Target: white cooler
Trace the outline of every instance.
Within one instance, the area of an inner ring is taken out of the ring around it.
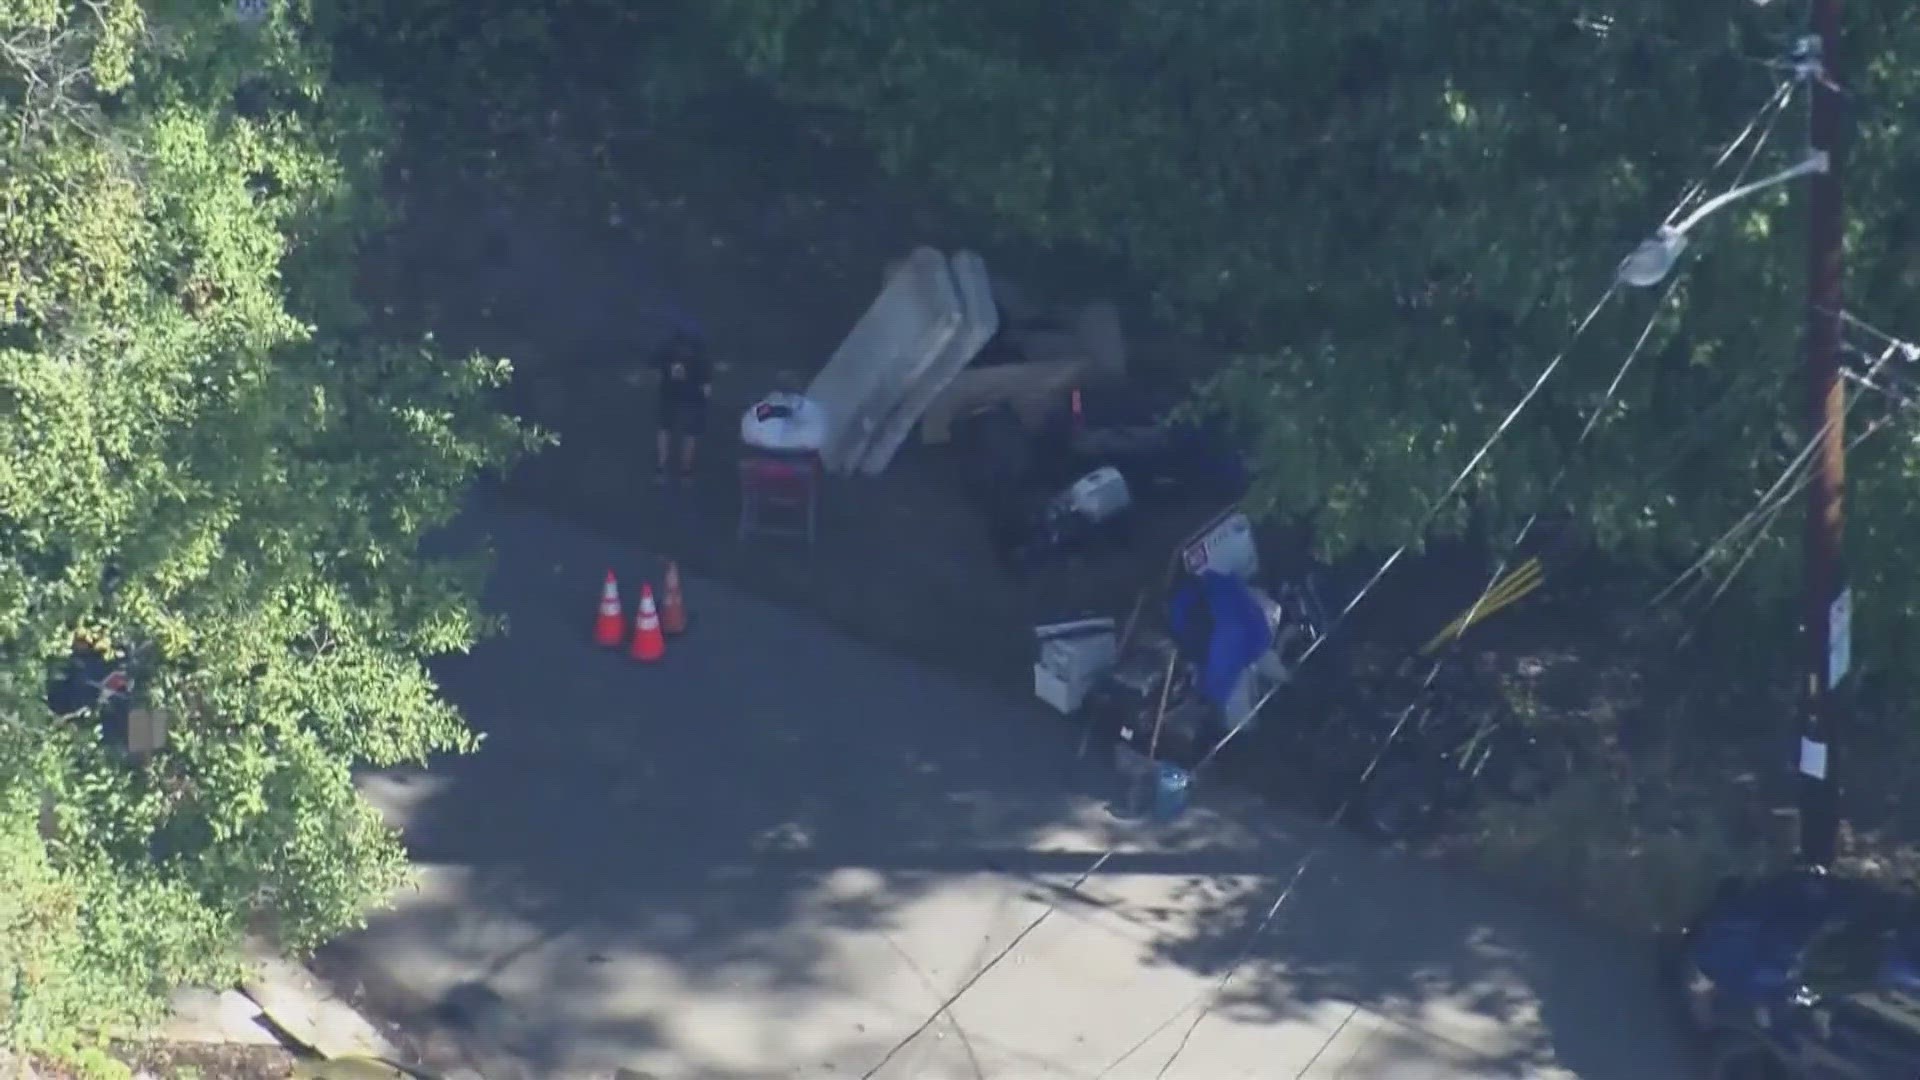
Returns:
[[[767,395],[746,410],[741,419],[740,436],[743,444],[753,448],[787,454],[816,453],[824,446],[828,432],[827,418],[819,403],[803,395],[777,391]]]
[[[1072,485],[1063,496],[1067,508],[1094,523],[1103,523],[1117,516],[1131,506],[1130,490],[1124,477],[1118,470],[1110,466],[1103,466],[1083,476]]]
[[[1188,573],[1217,572],[1249,581],[1258,574],[1259,564],[1257,542],[1250,519],[1242,512],[1235,512],[1223,518],[1206,533],[1189,544],[1180,555]]]
[[[1115,621],[1110,618],[1099,618],[1035,627],[1035,634],[1039,644],[1039,657],[1034,666],[1035,696],[1062,714],[1071,714],[1079,709],[1092,686],[1101,674],[1112,668],[1117,660],[1118,639]]]

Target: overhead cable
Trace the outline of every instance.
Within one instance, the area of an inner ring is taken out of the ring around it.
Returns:
[[[1309,661],[1424,534],[1482,466],[1494,448],[1564,364],[1571,351],[1623,287],[1617,272],[1592,306],[1576,321],[1565,345],[1540,371],[1528,388],[1420,518],[1410,538],[1388,556],[1370,578],[1295,662],[1295,670]],[[890,1046],[874,1065],[862,1073],[862,1080],[871,1080],[909,1044],[924,1033],[1058,911],[1060,901],[1053,900],[989,960],[952,991],[921,1022]],[[1246,727],[1278,690],[1271,687],[1200,757],[1189,774],[1194,781]],[[1753,134],[1782,100],[1778,89],[1716,159],[1709,173],[1723,166]],[[1248,941],[1248,949],[1279,910],[1321,848],[1316,846],[1301,859],[1286,885]],[[1099,854],[1066,888],[1073,893],[1111,860],[1119,849],[1116,845]],[[1362,786],[1412,714],[1412,709],[1404,710],[1362,775]],[[1694,182],[1662,222],[1671,222],[1684,215],[1702,186]],[[1617,391],[1624,369],[1632,363],[1651,332],[1651,319],[1610,388]],[[1598,405],[1583,427],[1582,440],[1592,431],[1600,410],[1610,403],[1610,398]],[[1223,987],[1244,959],[1244,955],[1220,982]],[[1431,670],[1422,685],[1428,687],[1439,672]],[[1162,1070],[1162,1076],[1181,1052],[1177,1049]],[[1486,600],[1484,590],[1474,609]],[[1664,303],[1653,314],[1657,321]]]
[[[1291,876],[1251,931],[1233,962],[1200,1004],[1200,1008],[1170,1056],[1155,1075],[1164,1077],[1186,1048],[1196,1030],[1214,1008],[1211,999],[1217,999],[1250,956],[1254,946],[1268,928],[1312,864],[1325,849],[1328,840],[1323,836],[1301,857]],[[1680,280],[1677,275],[1666,287],[1621,364],[1617,368],[1600,401],[1589,410],[1574,446],[1576,452],[1593,434],[1666,312]],[[1407,706],[1401,712],[1329,820],[1329,827],[1336,826],[1347,814],[1446,666],[1444,659],[1434,659]],[[1506,553],[1463,618],[1463,625],[1471,625],[1541,519],[1542,510],[1536,509],[1522,524],[1506,548]],[[1542,504],[1549,501],[1572,470],[1576,455],[1571,452],[1541,497]],[[1154,1036],[1150,1035],[1096,1075],[1104,1077]],[[1191,1003],[1155,1030],[1154,1035],[1192,1007]]]

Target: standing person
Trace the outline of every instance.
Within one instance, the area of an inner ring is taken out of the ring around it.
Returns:
[[[678,468],[683,483],[690,483],[695,465],[698,440],[703,433],[706,414],[711,396],[711,366],[704,347],[697,339],[683,333],[674,335],[661,350],[656,359],[660,372],[658,411],[656,482],[664,483],[675,462],[673,451],[676,437],[679,443]]]

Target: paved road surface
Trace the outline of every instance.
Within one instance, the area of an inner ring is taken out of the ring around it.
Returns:
[[[435,1003],[437,1020],[481,1050],[488,1078],[628,1075],[670,1080],[861,1076],[1051,903],[1056,913],[877,1075],[888,1078],[1154,1077],[1172,1054],[1254,922],[1321,830],[1205,789],[1195,810],[1173,826],[1122,825],[1103,811],[1108,770],[1076,757],[1074,732],[1030,703],[958,685],[711,583],[688,582],[694,628],[657,668],[594,652],[585,641],[601,572],[611,565],[631,584],[650,561],[537,515],[492,513],[483,520],[501,555],[491,600],[512,622],[509,636],[444,667],[444,685],[488,738],[483,752],[430,773],[369,776],[366,789],[408,830],[422,885],[335,952],[330,965],[395,1014]],[[1475,887],[1334,837],[1166,1075],[1207,1080],[1463,1080],[1506,1076],[1630,1080],[1682,1076],[1631,951],[1569,931]],[[1077,891],[1070,884],[1109,845],[1123,851]]]

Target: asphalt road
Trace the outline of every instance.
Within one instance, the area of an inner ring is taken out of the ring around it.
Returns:
[[[493,535],[500,558],[490,602],[510,620],[509,635],[443,667],[443,685],[487,738],[482,752],[431,771],[367,776],[365,788],[407,831],[421,885],[327,957],[327,967],[385,1012],[438,1026],[437,1046],[462,1045],[487,1079],[627,1076],[669,1080],[863,1076],[895,1050],[879,1078],[1134,1077],[1166,1077],[1426,1080],[1509,1077],[1644,1080],[1685,1075],[1636,951],[1570,929],[1455,876],[1426,869],[1203,785],[1195,808],[1172,825],[1122,824],[1103,809],[1115,787],[1105,758],[1076,756],[1076,732],[1032,703],[961,685],[710,582],[687,582],[693,627],[658,666],[639,665],[587,643],[601,573],[619,572],[629,605],[653,560],[538,514],[490,512],[471,523]],[[1049,909],[1052,913],[945,1014],[937,1006]],[[1263,935],[1248,934],[1309,851],[1319,852]],[[1072,884],[1102,850],[1120,851],[1077,889]]]

